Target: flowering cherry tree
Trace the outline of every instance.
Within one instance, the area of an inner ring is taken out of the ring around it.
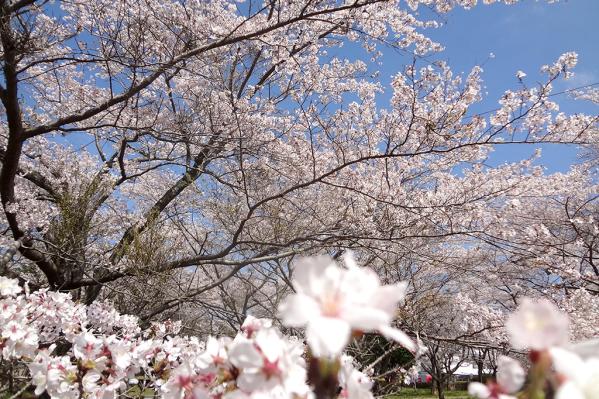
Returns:
[[[445,14],[456,7],[473,8],[474,0],[302,0],[298,1],[106,0],[70,1],[8,0],[0,2],[0,101],[0,246],[0,291],[2,295],[2,374],[12,394],[28,390],[51,397],[111,397],[152,393],[163,397],[282,396],[330,398],[338,396],[370,398],[374,364],[357,367],[360,336],[378,334],[430,365],[460,353],[462,358],[482,350],[509,352],[511,346],[541,354],[543,376],[568,356],[563,339],[542,350],[521,342],[534,333],[527,330],[512,338],[503,329],[506,312],[533,305],[522,298],[545,298],[569,314],[569,324],[557,323],[553,333],[579,341],[597,336],[599,292],[596,164],[592,155],[597,147],[597,115],[561,113],[554,91],[556,83],[573,75],[578,55],[569,51],[541,69],[542,79],[537,83],[523,71],[514,72],[514,84],[497,100],[499,108],[485,114],[474,112],[484,95],[481,66],[464,75],[454,73],[445,62],[430,63],[426,56],[443,48],[425,35],[439,23],[421,17],[424,6]],[[542,143],[584,145],[587,163],[560,174],[546,174],[533,158],[489,168],[487,158],[497,146]],[[513,362],[497,357],[498,385],[473,387],[482,396],[510,395],[521,388],[508,377],[522,374]],[[383,45],[401,49],[412,55],[399,63],[389,87],[382,87],[377,70]],[[553,383],[554,389],[588,389],[568,373]],[[573,93],[580,99],[598,102],[596,92]],[[437,368],[436,380],[444,378],[451,366]],[[546,314],[559,314],[547,304]],[[522,322],[509,322],[511,332]]]
[[[123,310],[140,314],[145,323],[193,307],[231,325],[231,313],[214,311],[214,302],[195,301],[237,275],[256,267],[284,274],[293,256],[327,251],[332,254],[344,248],[419,257],[443,264],[438,248],[462,249],[471,240],[487,244],[491,232],[507,249],[514,240],[497,216],[505,199],[535,193],[538,199],[556,190],[539,182],[531,164],[515,164],[486,169],[483,163],[495,144],[548,142],[591,143],[597,118],[584,114],[564,115],[551,96],[554,81],[570,75],[577,55],[568,52],[542,70],[546,78],[542,85],[529,87],[522,72],[514,82],[518,86],[499,99],[500,109],[484,117],[469,111],[482,97],[481,67],[474,67],[465,78],[453,73],[445,63],[428,64],[418,56],[442,49],[423,34],[437,22],[418,19],[418,6],[436,7],[439,12],[475,5],[473,1],[306,1],[302,2],[156,1],[143,5],[123,0],[116,7],[112,1],[60,2],[7,2],[1,9],[4,83],[2,89],[2,164],[3,244],[17,247],[15,259],[4,263],[3,274],[29,282],[31,287],[67,291],[89,304],[99,298],[136,297],[135,301],[118,300]],[[411,51],[417,57],[398,70],[389,89],[381,86],[374,70],[382,43]],[[348,42],[363,47],[364,60],[348,60],[339,49]],[[377,105],[377,94],[390,89],[391,99],[387,105]],[[585,177],[573,175],[566,178],[581,181]],[[464,169],[464,176],[455,175],[456,168]]]

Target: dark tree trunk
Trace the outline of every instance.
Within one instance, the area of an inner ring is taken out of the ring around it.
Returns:
[[[438,399],[445,399],[445,395],[444,393],[445,391],[443,381],[439,379],[435,379],[435,382],[437,390]]]
[[[478,380],[481,384],[483,381],[483,362],[484,361],[480,360],[477,362],[478,374]]]

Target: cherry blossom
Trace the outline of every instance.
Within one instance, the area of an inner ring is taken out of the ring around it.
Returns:
[[[0,295],[5,296],[14,296],[20,293],[22,289],[16,280],[7,278],[0,275]]]
[[[506,393],[514,393],[521,389],[524,384],[526,377],[526,373],[520,364],[515,360],[506,356],[499,356],[497,363],[498,367],[497,376],[497,382],[504,391]]]
[[[307,392],[305,385],[305,371],[301,356],[304,349],[296,348],[294,342],[288,341],[273,329],[263,329],[256,332],[255,340],[251,341],[240,336],[230,344],[229,357],[232,364],[242,371],[237,379],[237,385],[244,392],[268,391],[278,386],[283,386],[286,392],[303,394]]]
[[[528,349],[541,350],[556,346],[564,345],[568,340],[568,317],[559,311],[558,307],[546,299],[535,300],[528,298],[524,298],[520,304],[516,312],[511,315],[506,323],[506,327],[510,335],[511,342],[514,347],[518,349]]]
[[[579,56],[569,51],[540,69],[543,77],[531,87],[523,70],[496,100],[500,108],[484,113],[480,101],[487,99],[481,66],[473,65],[469,71],[454,71],[442,58],[443,43],[433,41],[428,32],[443,25],[446,13],[458,7],[472,8],[477,0],[308,1],[96,0],[62,2],[11,1],[0,7],[2,62],[0,125],[0,226],[0,358],[24,385],[29,377],[36,393],[56,398],[85,397],[114,398],[148,390],[161,397],[310,399],[319,396],[371,399],[375,367],[353,365],[344,357],[377,333],[408,348],[423,368],[429,367],[439,390],[460,361],[495,362],[499,350],[531,349],[530,389],[589,393],[584,381],[551,371],[549,352],[568,341],[597,337],[599,273],[595,259],[599,243],[596,161],[598,115],[560,109],[561,78],[571,78]],[[528,159],[492,166],[491,151],[506,145],[543,145],[583,145],[583,163],[558,174],[543,169],[540,149]],[[471,388],[487,397],[514,395],[523,372],[516,364],[500,357],[497,383]],[[387,88],[381,76],[382,50],[388,46],[417,56],[399,59]],[[351,249],[369,266],[361,269],[348,254],[342,267],[326,256],[294,262],[304,256],[342,253]],[[504,328],[507,312],[526,295],[554,302],[523,300]],[[595,89],[578,94],[579,99],[599,102]],[[556,358],[552,362],[580,366],[580,362]],[[569,325],[557,308],[569,313]],[[278,326],[298,336],[284,336]],[[583,360],[595,369],[587,352]]]
[[[550,348],[551,357],[560,382],[559,387],[556,393],[556,399],[564,399],[568,398],[575,399],[594,399],[599,398],[599,386],[596,381],[599,381],[599,353],[596,353],[597,356],[584,360],[577,355],[562,348]]]
[[[410,350],[415,351],[416,346],[406,334],[390,326],[398,303],[405,297],[406,283],[382,286],[378,277],[371,269],[357,267],[351,256],[344,257],[346,268],[339,267],[331,258],[324,257],[310,258],[298,263],[295,269],[294,286],[296,293],[289,296],[279,309],[283,321],[286,325],[295,327],[306,326],[306,334],[308,343],[315,356],[338,356],[349,341],[352,331],[378,331],[384,335],[399,342]]]

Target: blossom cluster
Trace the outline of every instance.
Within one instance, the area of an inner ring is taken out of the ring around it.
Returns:
[[[168,322],[155,324],[146,331],[141,330],[135,317],[121,315],[106,303],[98,303],[88,306],[74,302],[68,294],[43,290],[32,292],[19,286],[17,280],[0,277],[0,322],[3,326],[0,339],[1,359],[18,360],[26,364],[37,396],[45,391],[53,398],[115,398],[126,392],[150,390],[162,398],[219,398],[236,399],[254,397],[311,398],[318,387],[310,386],[308,373],[316,371],[335,393],[345,398],[371,398],[371,379],[355,368],[352,358],[342,354],[352,331],[378,330],[392,337],[398,337],[409,346],[415,346],[402,332],[389,326],[393,318],[394,307],[404,294],[405,285],[382,286],[373,271],[358,267],[349,256],[344,269],[328,258],[306,259],[298,270],[295,282],[297,293],[288,298],[281,308],[288,325],[316,323],[308,326],[306,334],[309,350],[299,338],[283,335],[270,320],[248,316],[235,338],[210,338],[201,343],[197,338],[177,335],[181,324]],[[338,330],[324,332],[325,327]],[[328,371],[323,371],[323,365],[329,365]]]

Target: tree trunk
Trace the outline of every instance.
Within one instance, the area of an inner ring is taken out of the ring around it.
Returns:
[[[478,380],[481,384],[483,381],[483,362],[484,361],[480,360],[477,362],[478,372]]]
[[[437,390],[438,399],[445,399],[443,381],[439,379],[435,379],[436,386]]]

